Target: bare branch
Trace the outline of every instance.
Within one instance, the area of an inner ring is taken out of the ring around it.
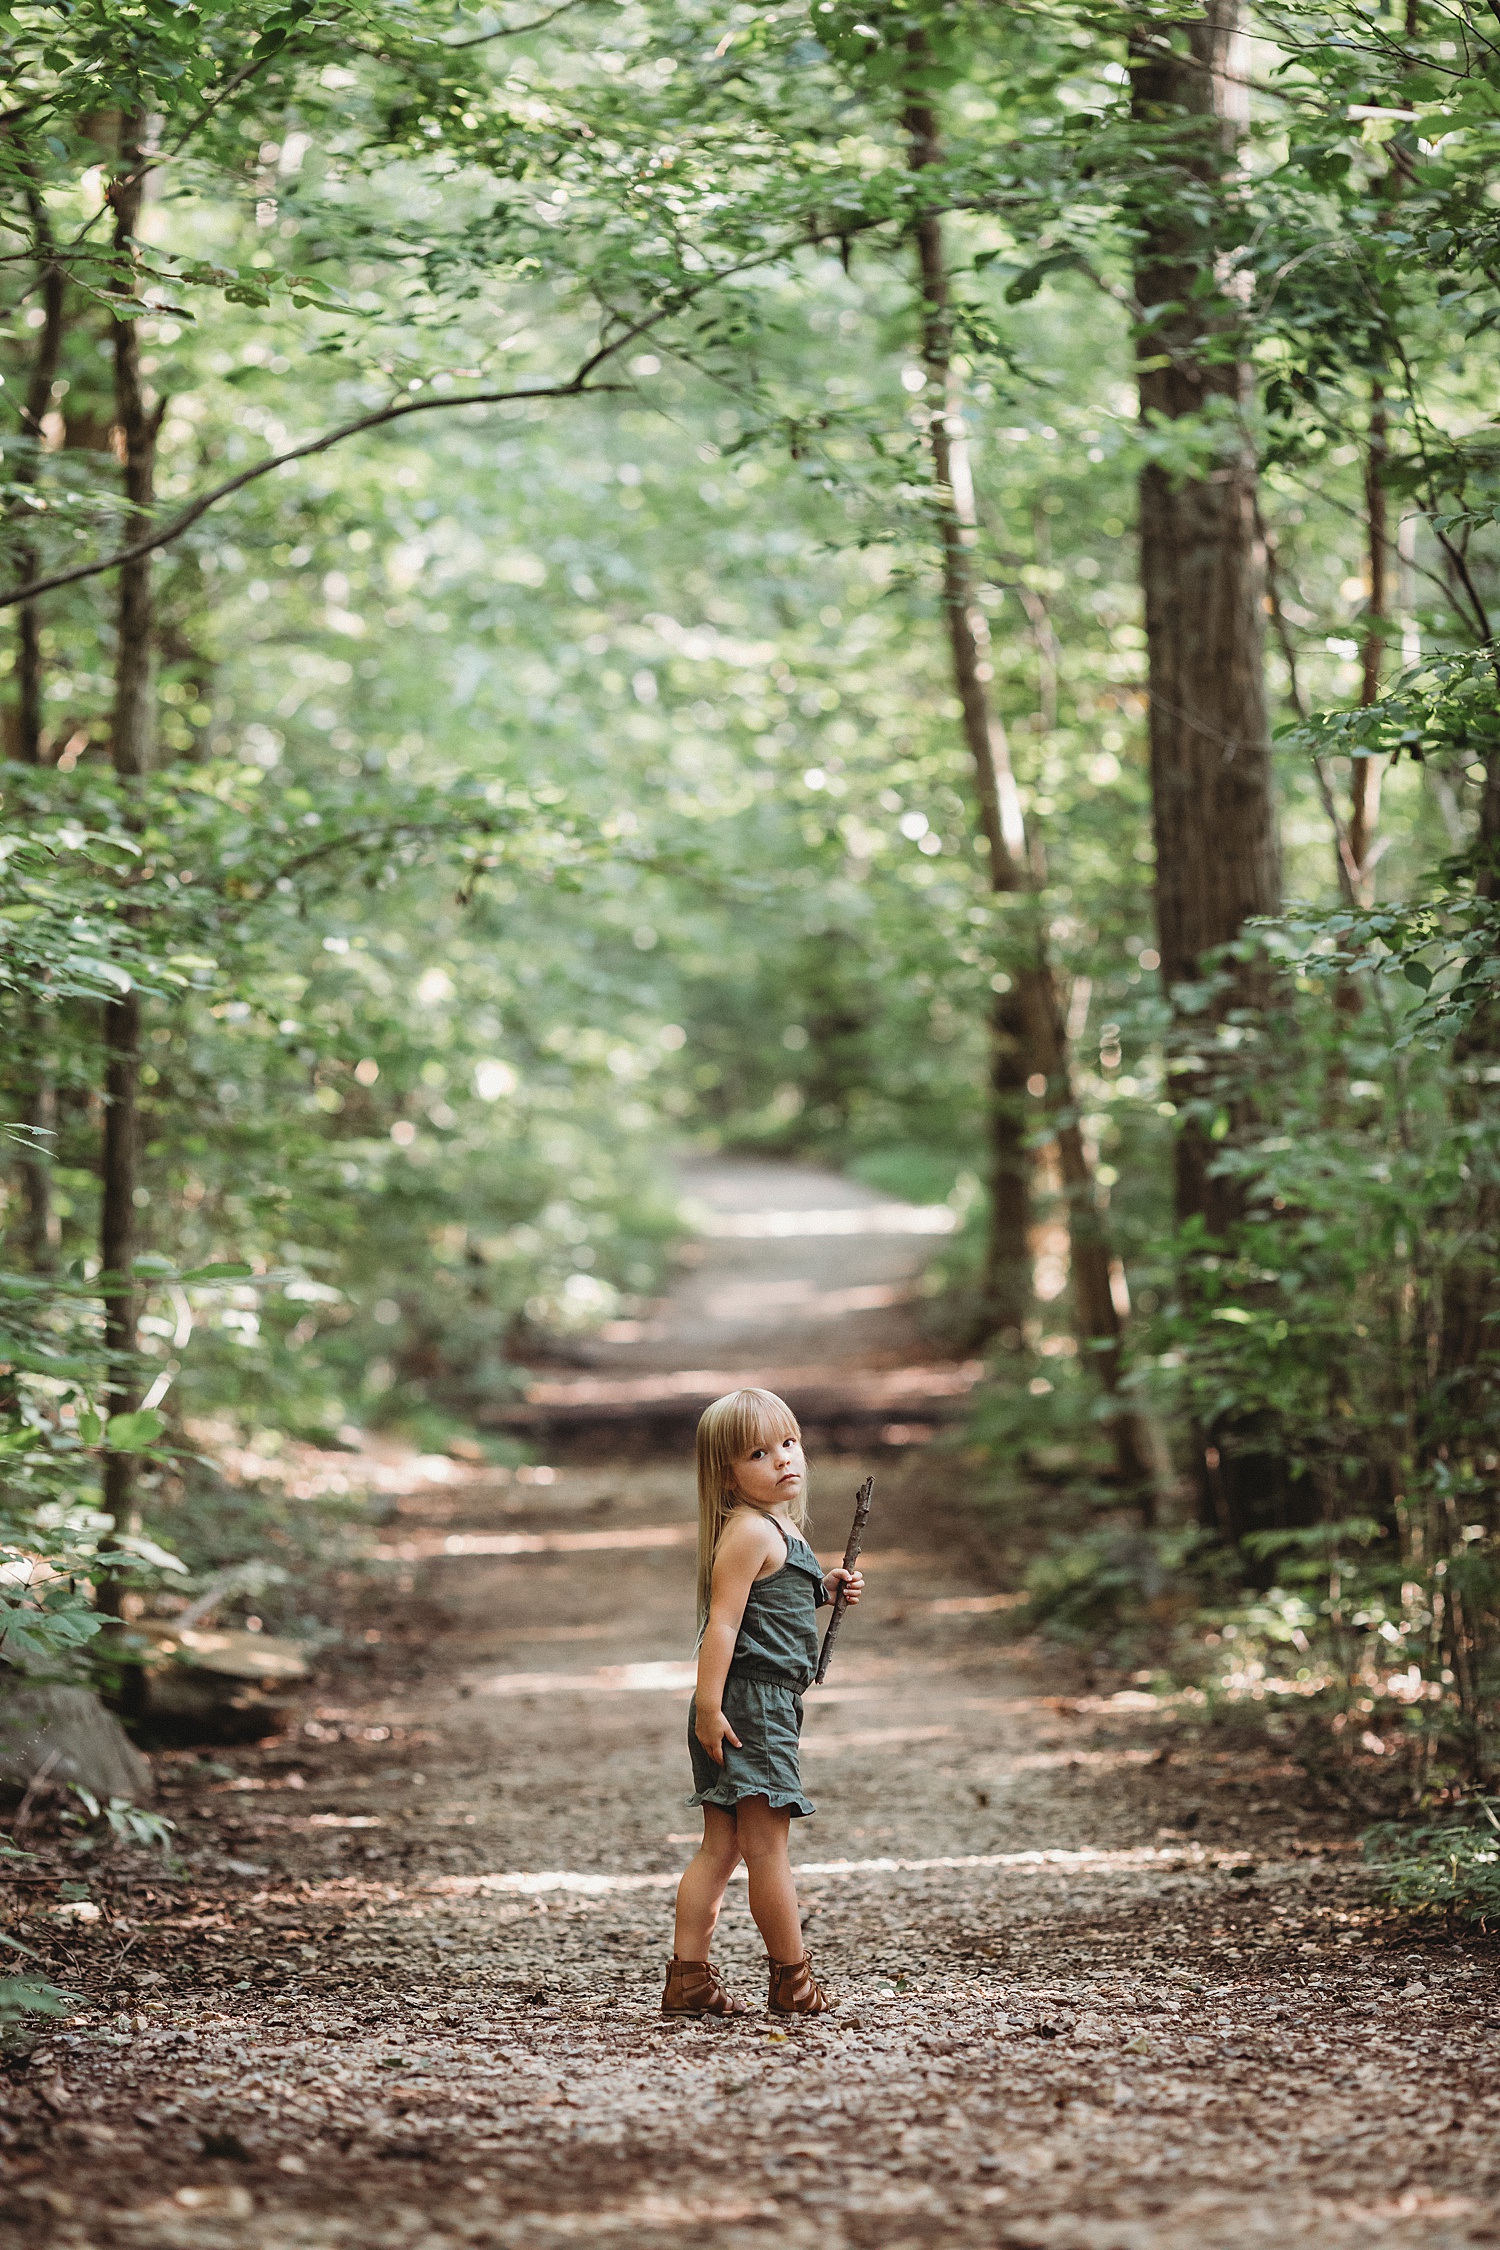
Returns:
[[[561,0],[561,4],[545,14],[520,24],[504,26],[492,32],[464,40],[442,43],[442,51],[446,53],[460,52],[491,43],[495,40],[519,36],[544,27],[580,6],[595,4],[595,0]]]
[[[174,542],[219,502],[280,467],[322,453],[350,438],[421,412],[470,406],[612,394],[630,387],[626,384],[591,381],[596,370],[670,315],[717,285],[807,246],[807,236],[801,235],[741,259],[707,276],[672,305],[659,307],[628,325],[589,355],[566,383],[451,396],[446,394],[396,401],[252,465],[200,496],[168,523],[110,555],[0,593],[0,611],[52,591],[99,576]]]
[[[590,383],[586,376],[605,354],[595,354],[580,373],[562,385],[524,387],[452,397],[445,395],[397,401],[254,464],[199,497],[171,521],[111,555],[0,593],[0,610],[105,573],[147,555],[175,541],[219,502],[281,466],[321,453],[350,438],[418,412],[446,408],[612,393],[626,387],[620,384]]]

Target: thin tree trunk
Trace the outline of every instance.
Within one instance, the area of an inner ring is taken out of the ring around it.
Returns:
[[[1264,685],[1265,558],[1257,526],[1255,465],[1247,444],[1235,438],[1208,476],[1181,478],[1152,463],[1140,481],[1141,563],[1149,666],[1151,779],[1157,861],[1156,900],[1162,975],[1184,1033],[1206,1033],[1232,1009],[1254,1007],[1268,997],[1264,975],[1251,966],[1239,966],[1205,1016],[1178,996],[1202,977],[1205,956],[1236,939],[1249,918],[1275,913],[1280,905],[1279,853]],[[1142,421],[1200,416],[1219,398],[1237,406],[1249,397],[1249,370],[1220,353],[1235,308],[1202,296],[1202,279],[1215,266],[1214,228],[1202,218],[1232,172],[1240,129],[1239,89],[1230,83],[1238,40],[1237,0],[1211,0],[1200,16],[1136,33],[1131,48],[1133,118],[1157,149],[1135,268],[1139,306],[1138,378]],[[1178,1220],[1202,1219],[1214,1235],[1233,1223],[1239,1200],[1233,1185],[1212,1175],[1213,1142],[1194,1118],[1177,1133],[1175,1183]],[[1202,1072],[1177,1080],[1186,1102],[1210,1090]],[[1182,192],[1171,198],[1162,189],[1175,166]]]
[[[50,221],[39,194],[29,197],[33,222],[37,230],[43,314],[22,411],[23,429],[35,448],[41,448],[64,336],[65,274],[53,259]],[[38,766],[43,760],[42,738],[40,620],[37,602],[21,604],[18,614],[17,679],[17,757],[23,762]],[[14,480],[17,485],[32,486],[40,480],[40,450],[24,454],[15,465]],[[18,553],[18,567],[23,581],[37,576],[40,558],[28,542]]]
[[[24,1117],[30,1146],[19,1160],[24,1218],[23,1237],[27,1262],[33,1273],[44,1274],[56,1271],[61,1234],[51,1192],[51,1160],[54,1153],[57,1125],[56,1089],[49,1055],[45,1051],[52,1012],[44,999],[34,999],[26,1010],[29,1054],[25,1066],[30,1074],[24,1097]]]
[[[1383,384],[1373,381],[1368,446],[1365,469],[1368,593],[1362,661],[1361,706],[1368,708],[1377,701],[1380,691],[1384,649],[1384,629],[1388,616],[1388,505],[1384,477],[1388,446],[1388,425]],[[1370,857],[1379,818],[1381,768],[1374,758],[1352,760],[1349,844],[1356,871],[1355,880],[1361,906],[1373,904]]]
[[[28,1076],[22,1108],[29,1139],[18,1161],[25,1218],[24,1233],[27,1259],[33,1271],[44,1273],[56,1269],[59,1231],[51,1193],[51,1167],[57,1110],[50,1037],[52,1009],[40,995],[26,1004],[23,1049]],[[52,240],[47,211],[35,190],[28,196],[38,243],[43,314],[21,412],[24,433],[39,447],[60,359],[64,329],[65,277],[51,257]],[[18,612],[14,754],[18,762],[37,767],[43,762],[42,665],[38,604],[27,603]],[[19,487],[37,484],[41,471],[39,454],[25,453],[15,463],[14,480]],[[23,580],[36,576],[39,558],[28,542],[19,551],[18,564]]]
[[[1154,1449],[1142,1418],[1120,1398],[1122,1325],[1110,1284],[1110,1255],[1078,1117],[1062,1011],[1035,891],[1034,872],[1005,729],[988,696],[989,628],[975,593],[976,508],[951,356],[951,315],[941,219],[929,212],[916,225],[928,399],[928,437],[941,547],[943,595],[954,683],[959,698],[994,892],[1029,899],[1021,957],[1012,965],[1016,1006],[1006,1017],[1005,1079],[997,1040],[992,1107],[995,1179],[1011,1164],[1009,1202],[993,1204],[997,1269],[1002,1258],[1018,1264],[1010,1241],[1000,1247],[999,1228],[1014,1229],[1025,1213],[1011,1146],[1019,1144],[1022,1125],[1012,1087],[1022,1037],[1027,1079],[1040,1078],[1059,1157],[1070,1234],[1070,1264],[1078,1342],[1116,1405],[1112,1418],[1119,1473],[1150,1514],[1154,1495]],[[911,167],[917,171],[938,160],[940,143],[937,114],[922,100],[910,101],[904,116]]]
[[[1388,599],[1387,545],[1388,519],[1384,471],[1388,447],[1388,427],[1382,382],[1372,379],[1369,436],[1364,468],[1367,594],[1365,631],[1361,654],[1361,708],[1372,707],[1380,693]],[[1374,904],[1375,843],[1380,811],[1382,762],[1373,756],[1351,757],[1349,816],[1341,824],[1323,764],[1315,763],[1319,787],[1333,819],[1337,876],[1346,905],[1368,908]],[[1350,1022],[1361,1014],[1365,997],[1361,978],[1353,962],[1334,982],[1334,1007]],[[1342,1098],[1346,1075],[1344,1060],[1337,1055],[1330,1067],[1330,1093]],[[1356,940],[1349,950],[1356,959],[1361,949]]]
[[[1494,1431],[1497,1387],[1496,1339],[1500,1336],[1500,1187],[1493,1153],[1496,1095],[1491,1073],[1500,1051],[1500,998],[1480,1006],[1454,1043],[1452,1109],[1456,1125],[1470,1138],[1474,1151],[1463,1201],[1456,1213],[1460,1243],[1448,1271],[1442,1297],[1440,1354],[1446,1428],[1441,1434],[1455,1452],[1489,1446]],[[1485,761],[1477,831],[1472,844],[1473,887],[1479,900],[1500,901],[1500,755],[1492,752]],[[1488,1137],[1475,1131],[1482,1123],[1491,1128]]]
[[[139,1157],[138,1103],[141,1048],[140,996],[133,990],[104,1004],[105,1112],[102,1159],[100,1248],[107,1289],[104,1336],[109,1410],[118,1414],[134,1405],[137,1296],[133,1278]],[[119,577],[112,746],[113,769],[128,788],[149,773],[154,734],[152,560],[148,555],[122,566]],[[125,491],[135,522],[144,523],[154,502],[154,465],[160,409],[148,410],[142,384],[137,324],[132,318],[116,316],[113,334],[115,412]],[[121,272],[116,291],[126,294],[143,197],[142,117],[122,120],[119,170],[109,193],[115,216],[114,245]],[[105,1451],[103,1503],[123,1529],[134,1503],[134,1463],[131,1454]]]
[[[982,1280],[982,1308],[986,1332],[1008,1350],[1020,1349],[1032,1296],[1030,1257],[1031,1163],[1026,1124],[1029,1031],[1022,997],[1013,980],[1008,990],[994,994],[990,1017],[989,1174],[990,1221]]]

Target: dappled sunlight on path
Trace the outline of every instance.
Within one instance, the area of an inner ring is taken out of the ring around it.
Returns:
[[[983,1372],[982,1361],[947,1359],[924,1329],[925,1273],[936,1244],[960,1223],[952,1205],[914,1205],[812,1167],[718,1158],[689,1160],[681,1167],[683,1217],[692,1229],[669,1295],[645,1315],[608,1324],[596,1337],[568,1346],[569,1371],[537,1369],[522,1406],[504,1413],[505,1424],[565,1438],[570,1432],[678,1422],[685,1431],[711,1399],[744,1383],[758,1384],[786,1395],[807,1425],[862,1428],[892,1444],[925,1439],[934,1424],[957,1414]]]
[[[411,1469],[380,1556],[391,1580],[384,1651],[309,1704],[295,1737],[235,1755],[236,1774],[183,1762],[174,1799],[191,1889],[157,1881],[107,1930],[77,1932],[79,1976],[118,2000],[112,2028],[66,2029],[49,2042],[26,2129],[70,2159],[8,2200],[17,2242],[75,2250],[519,2250],[629,2238],[635,2250],[1243,2250],[1451,2250],[1496,2239],[1493,1948],[1425,1939],[1368,1905],[1351,1839],[1272,1745],[1227,1753],[1188,1710],[1142,1686],[1111,1695],[1058,1692],[1035,1651],[1006,1642],[1014,1595],[977,1586],[945,1532],[932,1455],[834,1456],[814,1455],[814,1541],[835,1552],[858,1477],[878,1469],[869,1597],[848,1623],[828,1687],[807,1696],[807,1779],[819,1811],[792,1838],[809,1943],[840,2004],[830,2017],[772,2026],[742,1881],[731,1887],[715,1957],[754,2012],[729,2024],[665,2022],[657,2010],[673,1890],[694,1838],[683,1736],[692,1669],[693,1483],[688,1460],[552,1462],[518,1477]],[[698,1347],[724,1274],[709,1243],[665,1323]],[[820,1323],[820,1380],[862,1380],[859,1329]],[[823,1236],[880,1257],[922,1255],[920,1232]],[[879,1349],[910,1348],[904,1305],[839,1317],[884,1322]],[[655,1366],[579,1381],[671,1381],[683,1368],[654,1341]],[[807,1177],[806,1208],[872,1210],[865,1192],[830,1206],[826,1175]],[[897,1288],[902,1274],[841,1271],[817,1286]],[[785,1167],[762,1186],[788,1209]]]

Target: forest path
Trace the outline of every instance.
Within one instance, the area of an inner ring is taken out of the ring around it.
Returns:
[[[692,1846],[684,1733],[691,1650],[693,1498],[689,1465],[591,1464],[509,1475],[433,1462],[415,1468],[386,1539],[397,1585],[368,1595],[369,1655],[330,1673],[295,1734],[204,1767],[185,1757],[164,1764],[186,1872],[173,1882],[137,1863],[95,1923],[39,1908],[24,1932],[91,2001],[88,2018],[47,2036],[13,2086],[0,2142],[8,2239],[78,2250],[434,2250],[626,2243],[630,2250],[990,2250],[1240,2250],[1245,2243],[1437,2250],[1500,2239],[1492,1946],[1454,1947],[1369,1909],[1347,1836],[1274,1754],[1228,1745],[1142,1692],[1106,1699],[1051,1694],[1038,1655],[1000,1640],[1005,1601],[968,1581],[920,1451],[879,1462],[868,1599],[846,1629],[827,1689],[809,1695],[805,1769],[819,1815],[794,1829],[812,1951],[841,2004],[832,2016],[791,2026],[766,2020],[761,1949],[736,1885],[716,1956],[756,2011],[739,2023],[670,2024],[657,2011],[675,1879]],[[836,1551],[863,1458],[815,1463],[815,1539]]]
[[[824,1168],[744,1158],[688,1157],[677,1167],[682,1206],[696,1230],[681,1251],[667,1296],[642,1317],[611,1323],[601,1335],[568,1348],[568,1368],[540,1372],[527,1390],[527,1405],[501,1417],[507,1425],[568,1444],[589,1436],[621,1446],[683,1445],[704,1405],[739,1383],[759,1384],[789,1397],[806,1427],[835,1442],[924,1440],[936,1422],[963,1412],[963,1399],[982,1373],[981,1361],[945,1359],[921,1324],[925,1271],[938,1244],[959,1222],[950,1205],[916,1206]]]
[[[696,1222],[698,1234],[655,1316],[587,1349],[589,1364],[632,1372],[757,1363],[795,1368],[820,1362],[841,1369],[882,1367],[925,1354],[914,1314],[922,1296],[921,1279],[937,1239],[954,1229],[955,1215],[948,1206],[917,1207],[821,1167],[723,1157],[687,1158],[677,1168],[683,1208]]]

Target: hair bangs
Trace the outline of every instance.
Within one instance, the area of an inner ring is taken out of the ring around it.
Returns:
[[[714,1555],[725,1523],[735,1503],[732,1491],[733,1465],[754,1449],[786,1439],[801,1440],[800,1426],[790,1407],[778,1395],[759,1387],[746,1387],[725,1395],[706,1408],[698,1424],[696,1445],[699,1516],[698,1557],[698,1610],[700,1627],[707,1615]],[[805,1496],[790,1513],[798,1529],[806,1529]]]
[[[703,1419],[714,1418],[710,1442],[715,1461],[726,1469],[756,1447],[775,1443],[785,1438],[801,1439],[800,1425],[788,1405],[776,1394],[762,1388],[745,1388],[727,1395],[708,1409]]]

